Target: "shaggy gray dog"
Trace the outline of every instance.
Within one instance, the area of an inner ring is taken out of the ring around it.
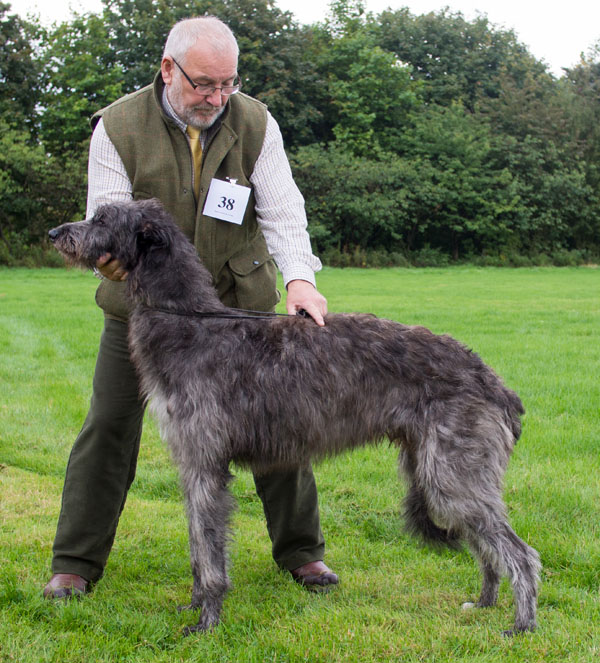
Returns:
[[[387,438],[400,449],[400,464],[409,486],[404,508],[409,529],[432,541],[453,545],[465,540],[482,567],[483,585],[478,607],[495,605],[501,576],[509,576],[516,605],[514,633],[535,629],[539,560],[537,552],[523,542],[510,527],[502,499],[502,480],[513,446],[520,433],[521,401],[479,357],[448,336],[437,336],[423,327],[412,327],[366,315],[328,314],[324,328],[301,316],[251,318],[247,312],[226,308],[217,297],[209,275],[193,247],[157,201],[103,205],[90,221],[65,224],[49,232],[55,247],[73,264],[92,269],[99,257],[108,252],[128,269],[128,291],[133,307],[129,324],[130,348],[146,395],[179,467],[187,505],[193,586],[191,607],[202,609],[198,624],[187,631],[204,631],[217,625],[229,581],[226,566],[227,523],[233,506],[228,487],[231,461],[261,471],[278,466],[295,466]]]

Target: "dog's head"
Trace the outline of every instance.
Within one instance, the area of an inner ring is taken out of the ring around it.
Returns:
[[[103,205],[99,207],[93,217],[88,220],[64,224],[49,231],[49,237],[55,247],[69,263],[84,268],[93,269],[99,258],[108,253],[113,258],[117,259],[127,271],[133,270],[143,256],[156,258],[169,252],[174,224],[160,203],[155,199],[135,202],[123,202]]]

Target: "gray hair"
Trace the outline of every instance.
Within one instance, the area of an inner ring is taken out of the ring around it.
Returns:
[[[219,19],[213,16],[204,16],[178,21],[171,30],[166,41],[163,53],[163,58],[167,56],[183,61],[187,53],[200,39],[218,53],[229,52],[233,51],[237,57],[239,53],[239,48],[235,37],[229,27]]]

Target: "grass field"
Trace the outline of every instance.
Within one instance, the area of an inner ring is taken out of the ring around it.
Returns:
[[[249,473],[237,470],[233,490],[238,501],[231,552],[232,590],[226,600],[222,624],[211,634],[182,638],[182,627],[194,621],[194,614],[176,612],[176,606],[188,602],[191,584],[187,548],[187,531],[176,473],[151,421],[145,428],[138,473],[129,497],[104,578],[84,601],[69,603],[43,601],[40,591],[47,580],[65,467],[71,445],[87,410],[92,372],[102,318],[92,299],[97,281],[89,274],[63,270],[0,269],[0,662],[161,662],[432,661],[600,661],[600,270],[595,268],[465,269],[324,270],[318,280],[332,311],[364,311],[450,333],[477,351],[521,395],[526,407],[523,436],[517,446],[506,477],[506,498],[514,530],[541,553],[543,568],[537,632],[506,640],[500,634],[512,621],[512,595],[504,581],[496,609],[462,612],[461,602],[475,599],[480,585],[477,566],[467,552],[436,552],[422,547],[403,533],[398,511],[404,488],[396,481],[395,452],[386,446],[366,449],[324,463],[315,469],[320,492],[322,524],[328,544],[326,561],[341,575],[341,585],[327,595],[312,595],[296,585],[273,565],[260,504]]]

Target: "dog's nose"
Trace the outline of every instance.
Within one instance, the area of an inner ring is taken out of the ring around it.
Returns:
[[[52,228],[48,233],[48,235],[51,241],[54,242],[57,238],[59,234],[59,232],[57,228]]]

